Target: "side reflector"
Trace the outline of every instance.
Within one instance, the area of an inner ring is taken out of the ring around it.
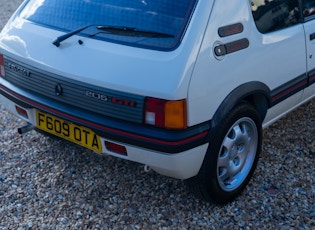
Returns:
[[[0,76],[5,77],[4,62],[4,58],[2,54],[0,54]]]
[[[28,119],[28,115],[26,110],[20,107],[16,106],[15,106],[17,113],[22,116]]]
[[[127,151],[125,147],[111,142],[105,141],[105,145],[107,149],[108,150],[112,152],[113,152],[123,155],[127,156]]]

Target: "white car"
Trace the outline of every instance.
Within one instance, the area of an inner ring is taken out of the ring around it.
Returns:
[[[313,98],[315,94],[315,19],[313,0],[234,0],[229,2],[222,0],[134,0],[98,0],[80,1],[28,0],[23,3],[4,28],[0,35],[0,102],[16,115],[29,123],[17,130],[22,134],[32,129],[57,136],[98,152],[141,163],[161,174],[187,181],[187,185],[201,198],[219,203],[229,202],[242,192],[256,168],[262,143],[262,129],[266,127],[300,105]]]

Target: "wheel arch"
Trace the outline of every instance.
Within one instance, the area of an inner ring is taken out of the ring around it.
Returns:
[[[223,118],[237,105],[242,101],[246,101],[253,105],[260,115],[262,120],[265,118],[267,111],[271,104],[270,89],[264,83],[255,81],[256,82],[249,82],[241,85],[233,90],[223,101],[217,110],[213,117],[211,121],[211,127],[213,128],[218,125]]]

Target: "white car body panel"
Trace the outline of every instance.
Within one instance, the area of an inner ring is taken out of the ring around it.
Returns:
[[[192,149],[175,154],[171,154],[171,155],[160,152],[137,147],[118,142],[114,142],[105,138],[101,138],[102,146],[102,154],[106,155],[110,155],[116,157],[140,163],[148,166],[148,169],[151,169],[158,173],[162,175],[170,176],[174,178],[181,179],[187,179],[197,174],[198,173],[208,147],[208,144],[205,144]],[[18,105],[9,100],[5,96],[0,95],[0,100],[3,105],[13,114],[18,117],[26,121],[31,124],[36,125],[36,113],[34,109],[24,109],[27,111],[29,118],[27,119],[16,112],[15,106],[19,106]],[[108,150],[107,150],[104,141],[109,141],[112,143],[118,144],[125,147],[128,153],[127,157]]]
[[[144,97],[151,97],[166,100],[187,100],[187,128],[204,127],[216,116],[220,117],[226,99],[236,90],[249,83],[257,82],[269,89],[266,101],[262,106],[263,127],[268,126],[298,106],[315,96],[315,83],[298,91],[301,84],[311,80],[313,76],[306,78],[307,71],[315,71],[315,57],[310,57],[315,51],[314,41],[308,41],[308,37],[313,33],[314,21],[294,25],[287,28],[264,34],[257,30],[248,1],[234,0],[228,3],[218,0],[199,0],[180,45],[175,50],[161,51],[118,44],[75,35],[62,42],[59,48],[51,43],[64,32],[43,26],[19,17],[20,8],[0,34],[0,52],[3,56],[40,70],[82,83]],[[103,153],[145,164],[161,174],[181,179],[186,179],[197,175],[201,166],[211,140],[175,153],[164,152],[111,139],[101,135]],[[35,109],[21,104],[13,100],[23,100],[9,90],[7,92],[12,98],[0,94],[0,102],[18,117],[35,126],[36,122]],[[241,40],[248,39],[249,45],[235,52],[219,57],[214,52],[216,46]],[[241,23],[244,30],[228,36],[220,36],[217,29],[230,25]],[[126,148],[129,155],[125,156],[107,150],[104,141],[110,141]],[[4,91],[11,86],[4,77],[0,79],[0,89]],[[16,106],[23,108],[29,114],[27,119],[16,112]],[[137,124],[137,129],[141,125],[147,128],[146,124]],[[144,142],[155,138],[140,139]],[[130,136],[136,136],[132,131]],[[236,105],[231,102],[231,107]],[[80,39],[82,44],[77,43]],[[207,138],[206,133],[203,138]]]
[[[251,19],[252,16],[246,4],[242,4],[243,0],[232,1],[235,7],[227,7],[217,2],[216,10],[212,14],[196,64],[189,89],[189,102],[191,123],[199,123],[208,119],[208,117],[213,115],[226,96],[236,88],[241,85],[248,82],[255,81],[263,82],[272,90],[278,86],[283,84],[298,76],[306,71],[305,61],[306,57],[305,50],[300,48],[305,45],[303,26],[299,25],[283,30],[264,35],[255,30],[250,30],[245,28],[255,28],[254,22]],[[213,50],[216,42],[225,43],[245,37],[249,38],[250,43],[248,49],[237,52],[220,60],[216,59],[213,54]],[[245,29],[243,33],[238,34],[224,38],[220,38],[218,34],[212,32],[217,30],[221,26],[232,24],[242,22]],[[287,106],[284,106],[282,111],[277,110],[278,115],[287,110]],[[288,106],[293,105],[299,101],[294,99]],[[235,15],[227,21],[226,15]],[[269,61],[272,54],[272,60],[278,61]],[[229,71],[225,71],[227,67]],[[299,95],[295,98],[299,99]]]
[[[73,79],[99,86],[140,95],[151,96],[173,100],[179,100],[187,97],[187,91],[195,59],[202,41],[205,27],[209,16],[209,12],[204,12],[192,18],[191,25],[188,29],[180,47],[174,51],[168,52],[158,51],[127,46],[74,36],[63,42],[62,46],[58,48],[53,45],[52,41],[64,33],[37,25],[20,18],[16,18],[14,22],[8,27],[6,27],[0,37],[0,46],[4,48],[3,53],[10,52],[10,55],[15,55],[16,59],[27,64],[32,64],[37,68],[42,69]],[[204,8],[211,9],[212,1],[202,1],[198,6],[196,10]],[[81,46],[77,43],[80,38],[85,43]],[[30,46],[26,44],[37,44]],[[109,63],[105,61],[110,59]]]

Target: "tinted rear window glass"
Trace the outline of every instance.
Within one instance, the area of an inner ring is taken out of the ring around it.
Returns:
[[[302,0],[303,10],[303,16],[306,17],[314,16],[315,14],[315,0]]]
[[[90,27],[79,34],[87,36],[94,34],[93,38],[135,46],[165,50],[171,50],[175,48],[179,45],[197,1],[198,0],[100,0],[30,0],[20,15],[28,20],[41,25],[66,32],[74,30],[87,25],[100,25],[133,28],[138,31],[157,32],[157,34],[151,33],[137,33],[132,34],[124,33],[102,32]],[[160,36],[165,34],[170,36]]]
[[[261,33],[266,33],[278,30],[283,29],[296,24],[300,22],[300,16],[299,5],[298,0],[249,0],[256,25],[258,29]]]

